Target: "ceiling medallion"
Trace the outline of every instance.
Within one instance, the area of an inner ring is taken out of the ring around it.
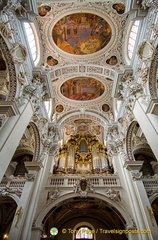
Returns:
[[[86,101],[95,99],[99,97],[104,93],[105,89],[104,85],[99,81],[93,78],[89,77],[76,77],[74,78],[73,78],[64,82],[61,86],[60,90],[62,95],[69,99],[80,101]]]
[[[78,55],[85,55],[89,54],[94,53],[102,49],[108,44],[110,40],[112,35],[112,31],[110,25],[101,17],[94,14],[88,13],[77,13],[69,15],[68,15],[60,19],[55,25],[52,31],[52,37],[56,45],[62,50],[68,53]]]

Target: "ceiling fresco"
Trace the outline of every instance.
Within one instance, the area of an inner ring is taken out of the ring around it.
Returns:
[[[110,25],[102,18],[99,16],[93,14],[87,13],[76,13],[74,14],[68,15],[59,20],[55,25],[52,32],[52,37],[56,45],[62,50],[68,53],[79,55],[84,55],[94,53],[100,50],[106,46],[109,42],[111,38],[112,32]]]
[[[103,84],[97,80],[93,78],[89,77],[75,77],[63,83],[60,90],[61,92],[66,98],[74,100],[83,101],[91,100],[95,99],[99,97],[104,93],[105,89]]]

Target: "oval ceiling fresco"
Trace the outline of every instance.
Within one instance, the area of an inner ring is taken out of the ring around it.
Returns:
[[[69,99],[81,101],[85,101],[95,99],[99,97],[104,93],[105,89],[103,84],[97,80],[93,78],[89,77],[75,77],[63,83],[60,90],[61,90],[62,95]]]
[[[68,15],[59,20],[55,25],[52,32],[52,37],[57,46],[65,52],[77,55],[84,55],[94,53],[100,50],[106,46],[109,42],[111,38],[112,33],[110,25],[102,18],[99,16],[93,14],[87,13],[76,13],[74,14]]]

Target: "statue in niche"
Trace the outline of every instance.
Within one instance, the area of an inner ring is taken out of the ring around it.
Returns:
[[[139,154],[135,156],[135,159],[138,161],[143,161],[143,164],[140,170],[141,173],[142,171],[142,175],[145,176],[153,176],[154,174],[154,172],[152,166],[150,162],[150,159],[146,156],[142,154]]]

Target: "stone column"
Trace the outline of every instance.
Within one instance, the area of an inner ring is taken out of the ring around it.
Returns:
[[[26,234],[27,233],[31,223],[30,218],[32,218],[32,209],[34,205],[34,196],[38,190],[37,186],[39,181],[39,174],[36,173],[41,169],[42,165],[41,163],[37,162],[25,162],[26,167],[28,171],[28,173],[26,176],[27,182],[26,182],[21,195],[13,221],[8,240],[25,240],[27,239]]]
[[[18,146],[24,132],[26,128],[29,123],[33,113],[33,107],[30,101],[28,102],[26,102],[23,106],[19,108],[20,114],[15,116],[10,117],[6,123],[1,130],[0,145],[0,167],[1,165],[0,172],[0,181],[1,181],[5,173],[10,162],[15,151]]]
[[[36,202],[34,206],[34,210],[32,214],[32,219],[34,219],[34,221],[32,229],[30,229],[30,235],[28,235],[26,239],[22,239],[25,240],[32,240],[36,239],[39,240],[41,236],[42,228],[41,223],[37,223],[35,219],[34,218],[35,215],[36,217],[46,204],[47,192],[46,188],[48,179],[50,175],[50,170],[52,166],[54,154],[56,149],[58,139],[56,136],[58,135],[58,131],[56,127],[52,126],[51,125],[48,129],[48,135],[43,144],[44,144],[42,154],[41,152],[40,160],[42,163],[44,167],[42,172],[40,176],[40,183],[42,183],[38,185],[38,191],[36,194]]]
[[[141,178],[141,174],[139,171],[140,167],[141,167],[143,162],[141,161],[129,161],[125,162],[124,167],[132,173],[126,171],[126,175],[128,175],[128,182],[130,185],[130,189],[133,207],[137,220],[137,230],[141,231],[142,230],[151,230],[151,232],[147,233],[138,233],[138,236],[143,240],[152,240],[156,239],[158,230],[158,228],[153,215],[152,212],[150,203],[144,186]]]
[[[158,156],[158,120],[158,116],[150,113],[146,114],[147,106],[144,102],[143,104],[143,100],[144,99],[140,98],[135,102],[133,109],[133,113],[141,128],[152,150],[156,157]]]

